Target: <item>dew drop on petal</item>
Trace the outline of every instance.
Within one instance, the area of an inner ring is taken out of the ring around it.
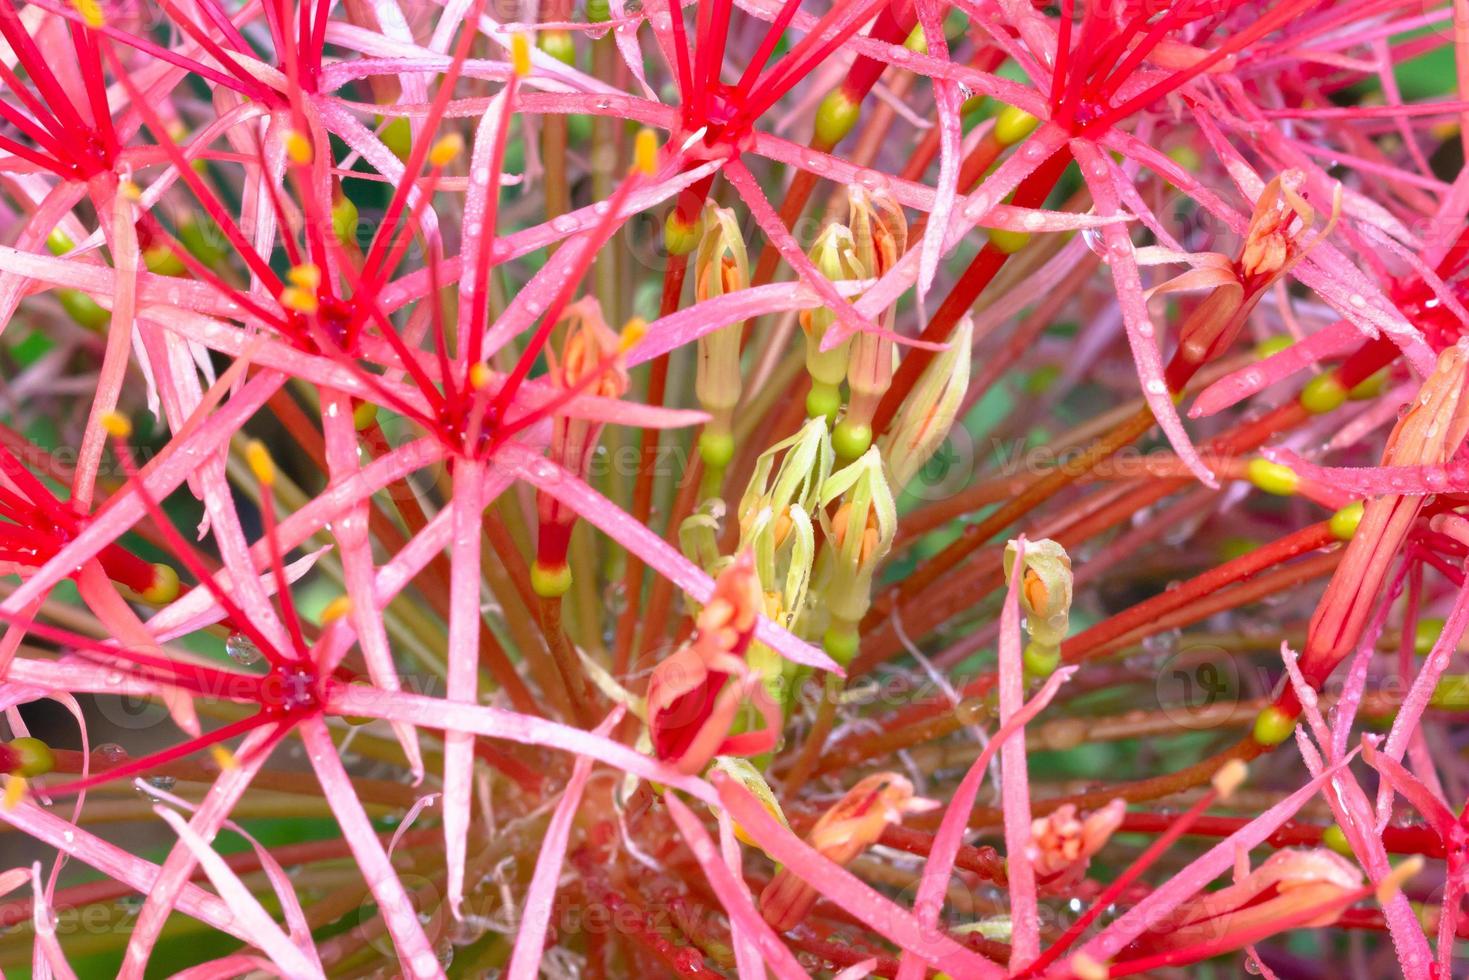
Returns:
[[[227,655],[237,663],[243,666],[250,666],[259,662],[262,658],[262,654],[259,648],[250,638],[239,632],[231,632],[226,639],[225,646]]]
[[[117,766],[129,760],[129,754],[124,747],[116,743],[103,743],[94,748],[92,754],[93,759],[98,763],[108,767]]]

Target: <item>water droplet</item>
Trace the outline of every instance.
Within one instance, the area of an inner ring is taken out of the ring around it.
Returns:
[[[1044,218],[1040,213],[1033,212],[1025,216],[1024,223],[1026,227],[1033,230],[1038,229],[1044,224]]]
[[[114,767],[128,761],[129,755],[124,747],[116,743],[103,743],[93,748],[92,757],[95,762],[107,767]]]
[[[1165,382],[1160,379],[1153,379],[1146,382],[1145,387],[1148,392],[1154,394],[1167,394],[1167,387]]]
[[[858,180],[860,184],[870,190],[881,190],[886,188],[889,182],[884,175],[874,170],[864,169],[858,175]]]
[[[239,632],[231,632],[224,643],[227,655],[237,663],[243,666],[250,666],[259,662],[262,658],[262,653],[258,647],[250,638]]]
[[[1349,302],[1353,307],[1360,308],[1364,308],[1366,305],[1366,300],[1361,295],[1353,294],[1349,298]]]
[[[807,156],[804,162],[806,169],[814,173],[824,173],[828,170],[829,164],[828,160],[825,155],[813,153]]]
[[[1107,252],[1101,231],[1096,228],[1088,227],[1082,229],[1081,233],[1083,241],[1091,251],[1102,259],[1104,263],[1109,261]]]
[[[175,777],[167,775],[156,775],[145,778],[146,784],[163,792],[169,792],[173,789],[177,782]]]
[[[557,231],[566,234],[572,233],[578,229],[579,223],[575,218],[570,215],[563,214],[554,218],[551,223],[552,227]]]
[[[70,830],[65,830],[62,835],[63,839],[68,845],[75,841],[75,833]]]

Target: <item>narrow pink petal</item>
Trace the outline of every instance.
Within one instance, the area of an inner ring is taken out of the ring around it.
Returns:
[[[67,961],[56,935],[56,921],[48,895],[40,880],[40,863],[36,862],[31,867],[30,876],[33,892],[32,920],[34,933],[33,976],[40,977],[50,976],[68,980],[76,980],[76,975]]]
[[[145,892],[145,901],[133,928],[118,980],[137,980],[142,977],[165,922],[179,904],[179,897],[190,887],[189,882],[197,866],[196,857],[181,841],[172,847],[155,882]],[[241,757],[238,765],[221,773],[191,819],[191,825],[203,839],[212,839],[227,819],[230,812],[249,787],[252,780],[269,756],[268,745],[279,737],[273,729],[258,729],[246,737],[241,746]]]
[[[593,758],[582,756],[577,759],[562,795],[543,834],[534,872],[525,897],[510,965],[507,975],[508,980],[534,980],[539,974],[549,922],[571,830],[593,763]],[[625,715],[625,706],[618,705],[594,731],[597,736],[606,737]]]
[[[1168,391],[1154,327],[1144,298],[1132,244],[1125,228],[1119,225],[1107,225],[1100,230],[1108,247],[1108,259],[1145,400],[1180,459],[1201,482],[1214,489],[1218,482],[1205,464],[1184,429],[1175,404]],[[1075,140],[1072,146],[1084,177],[1100,210],[1110,214],[1118,213],[1119,204],[1113,184],[1114,169],[1105,156],[1083,141]]]
[[[1004,976],[1002,968],[960,945],[942,932],[926,928],[909,912],[878,893],[854,875],[817,852],[772,817],[747,789],[723,773],[715,772],[711,779],[727,812],[765,852],[855,918],[870,925],[895,944],[922,957],[927,963],[956,977],[983,979]]]
[[[705,781],[684,775],[672,768],[623,744],[563,724],[489,706],[465,704],[404,692],[390,692],[353,684],[334,692],[330,706],[334,713],[394,720],[442,731],[452,730],[564,751],[580,756],[589,756],[625,772],[683,791],[705,802],[716,805],[718,798]]]
[[[332,522],[332,532],[338,543],[347,595],[352,604],[348,619],[358,638],[369,676],[378,687],[398,689],[400,681],[390,648],[382,615],[376,601],[372,544],[368,530],[368,505],[363,501]],[[328,472],[333,481],[360,470],[357,436],[350,400],[337,391],[322,391],[322,419]],[[415,785],[423,779],[424,767],[416,733],[410,726],[394,726],[395,734],[404,751]],[[338,665],[327,659],[321,666],[331,669]]]
[[[1073,665],[1056,670],[1030,701],[1003,723],[995,736],[987,741],[951,798],[925,864],[913,909],[921,924],[928,928],[936,928],[955,859],[962,844],[974,803],[995,753],[1014,734],[1023,732],[1023,727],[1049,704],[1059,689],[1078,669]],[[912,971],[921,968],[918,960],[910,955],[904,955],[899,978],[922,977]]]
[[[378,838],[341,761],[326,725],[317,717],[302,722],[299,730],[314,770],[346,840],[378,905],[406,977],[443,977],[443,970],[418,918],[411,901]]]
[[[97,386],[79,451],[71,494],[74,505],[82,512],[90,512],[95,482],[108,435],[100,426],[100,418],[116,408],[129,361],[136,305],[136,275],[141,261],[131,201],[114,187],[111,200],[105,202],[95,193],[94,201],[99,213],[109,215],[109,242],[113,255],[115,282],[111,317],[105,350],[97,377]]]
[[[1284,824],[1345,766],[1349,759],[1331,765],[1299,789],[1270,807],[1233,834],[1221,841],[1153,891],[1086,944],[1082,951],[1099,962],[1108,962],[1153,924],[1164,921],[1171,912],[1233,866],[1236,855],[1259,846]]]
[[[1339,320],[1262,361],[1237,370],[1216,381],[1198,395],[1189,411],[1190,418],[1207,417],[1229,408],[1248,397],[1324,360],[1342,356],[1355,350],[1363,343],[1361,331],[1344,321]]]
[[[759,947],[749,930],[731,918],[731,935],[736,961],[736,968],[739,980],[766,980],[766,971]],[[743,873],[743,860],[739,842],[735,835],[733,825],[726,812],[721,811],[716,814],[718,822],[720,850],[725,866],[738,883]],[[748,890],[741,888],[740,893],[747,901],[752,902]]]
[[[476,463],[460,458],[454,466],[452,500],[451,575],[449,593],[449,631],[447,653],[447,700],[473,704],[478,701],[479,635],[481,620],[481,487],[485,471]],[[463,898],[463,880],[472,802],[474,734],[450,730],[445,733],[443,767],[445,858],[448,870],[448,901],[453,915],[458,919]]]
[[[186,435],[175,439],[142,476],[155,499],[163,499],[197,470],[199,458],[217,449],[227,441],[279,386],[281,380],[262,374],[252,378],[202,425]],[[0,611],[13,614],[22,609],[132,527],[147,511],[136,493],[124,491],[112,497],[90,522],[49,561],[18,587],[0,605]]]
[[[27,802],[23,802],[10,809],[0,809],[0,820],[118,881],[127,884],[142,894],[148,894],[157,881],[160,870],[158,866],[134,855],[47,811]],[[206,924],[248,942],[250,937],[236,923],[227,906],[215,896],[188,883],[178,894],[174,908]]]
[[[960,102],[957,86],[952,82],[935,80],[933,84],[940,137],[939,155],[940,164],[933,206],[921,245],[917,297],[921,305],[931,287],[945,248],[946,233],[957,196],[960,159],[961,125],[959,116]],[[931,0],[917,0],[916,8],[930,56],[942,61],[948,61],[949,57],[939,5]]]
[[[154,807],[155,812],[170,825],[201,866],[241,926],[249,932],[252,944],[267,954],[276,965],[291,977],[308,977],[323,976],[321,965],[310,959],[293,943],[259,903],[251,892],[212,847],[173,809],[160,805]]]
[[[1013,972],[1028,966],[1039,954],[1039,942],[1035,874],[1028,848],[1031,837],[1031,818],[1024,725],[1022,720],[1005,736],[1000,747],[1001,787],[1012,930],[1010,967]],[[1023,708],[1024,683],[1017,588],[1023,577],[1023,559],[1026,543],[1023,536],[1016,540],[1016,552],[1002,609],[998,654],[1000,724],[1007,727]]]
[[[700,821],[678,797],[670,793],[665,798],[670,814],[733,924],[737,924],[743,933],[749,936],[765,959],[765,964],[780,978],[803,978],[808,976],[794,955],[759,913],[746,885],[723,860],[713,841]]]

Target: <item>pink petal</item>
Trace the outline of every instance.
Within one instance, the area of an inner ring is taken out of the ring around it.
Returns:
[[[580,756],[576,761],[571,775],[541,839],[541,845],[532,879],[525,897],[510,965],[507,975],[508,980],[534,980],[538,976],[551,914],[571,830],[593,763],[592,757]],[[625,715],[625,706],[618,705],[594,731],[597,736],[606,737]]]
[[[668,794],[665,799],[670,814],[733,924],[753,941],[769,967],[778,978],[804,978],[808,976],[795,957],[757,910],[745,883],[722,859],[714,843],[700,821],[676,795]]]
[[[870,924],[896,945],[917,955],[936,968],[958,977],[986,979],[1005,975],[1003,970],[989,960],[963,947],[945,934],[926,928],[911,913],[887,899],[851,873],[822,856],[774,819],[746,788],[723,773],[715,772],[711,778],[725,809],[766,853],[858,920]]]

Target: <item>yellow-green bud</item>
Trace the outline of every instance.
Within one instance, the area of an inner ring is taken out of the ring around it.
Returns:
[[[1345,857],[1352,858],[1353,854],[1350,844],[1342,828],[1334,823],[1323,830],[1322,837],[1322,844]]]
[[[1277,706],[1270,705],[1260,711],[1255,720],[1253,728],[1253,735],[1256,742],[1263,746],[1275,746],[1287,740],[1295,730],[1296,720]]]
[[[48,745],[39,739],[30,737],[14,738],[3,746],[10,754],[11,774],[29,778],[46,774],[52,772],[56,766],[54,754]]]
[[[1257,359],[1264,360],[1293,346],[1295,342],[1294,338],[1288,335],[1281,334],[1272,336],[1261,341],[1254,347],[1254,354]]]
[[[1038,679],[1049,677],[1060,664],[1061,656],[1060,649],[1053,645],[1043,644],[1033,640],[1026,644],[1023,654],[1023,665],[1025,674],[1029,677]]]
[[[565,30],[550,30],[540,32],[537,41],[537,45],[542,51],[566,65],[574,67],[576,55],[575,45],[570,32]]]
[[[160,275],[175,277],[181,277],[187,275],[187,267],[168,245],[158,245],[143,249],[142,256],[146,267],[150,272]]]
[[[855,659],[860,643],[860,636],[856,629],[843,625],[834,625],[823,634],[823,649],[837,664],[845,668]]]
[[[530,578],[533,591],[542,598],[559,598],[569,591],[572,583],[572,575],[569,565],[563,564],[553,567],[546,566],[537,560],[531,565]]]
[[[705,431],[700,434],[698,444],[700,456],[706,466],[722,469],[732,461],[735,447],[732,435],[728,433]]]
[[[1445,626],[1445,620],[1437,617],[1424,617],[1418,619],[1415,629],[1414,640],[1414,649],[1416,654],[1420,656],[1426,656],[1430,654],[1437,643]]]
[[[1031,237],[1029,233],[1009,231],[1002,229],[989,229],[988,233],[989,243],[997,249],[1007,255],[1014,254],[1027,246]]]
[[[861,456],[871,446],[872,432],[870,426],[852,423],[849,419],[843,419],[835,428],[832,438],[833,447],[840,460],[854,460]]]
[[[1301,478],[1290,467],[1257,456],[1247,464],[1247,475],[1251,483],[1264,492],[1281,496],[1290,496],[1296,493]]]
[[[1348,390],[1347,395],[1349,400],[1357,401],[1368,400],[1376,397],[1382,393],[1386,386],[1390,376],[1390,368],[1384,367],[1356,384]]]
[[[1343,541],[1350,540],[1354,535],[1362,519],[1365,509],[1362,501],[1355,501],[1346,505],[1334,513],[1329,521],[1329,528],[1334,537]]]
[[[406,117],[401,116],[392,118],[379,132],[379,139],[392,153],[402,161],[406,161],[411,152],[412,134],[411,127]]]
[[[1299,400],[1302,407],[1312,414],[1323,414],[1334,410],[1342,405],[1347,399],[1348,392],[1334,371],[1313,377],[1302,389]]]
[[[1029,112],[1011,105],[1006,105],[997,115],[993,132],[995,140],[1003,146],[1009,146],[1021,141],[1037,128],[1040,120]]]
[[[676,209],[671,210],[665,222],[664,231],[664,245],[670,255],[686,255],[694,251],[700,241],[700,221],[696,219],[692,222],[685,220]]]
[[[331,211],[331,222],[334,236],[342,246],[346,247],[356,242],[359,223],[359,212],[354,203],[344,195],[334,200]]]
[[[861,104],[850,99],[840,87],[827,94],[821,103],[816,113],[814,130],[817,144],[827,148],[835,147],[855,126],[860,116]]]

